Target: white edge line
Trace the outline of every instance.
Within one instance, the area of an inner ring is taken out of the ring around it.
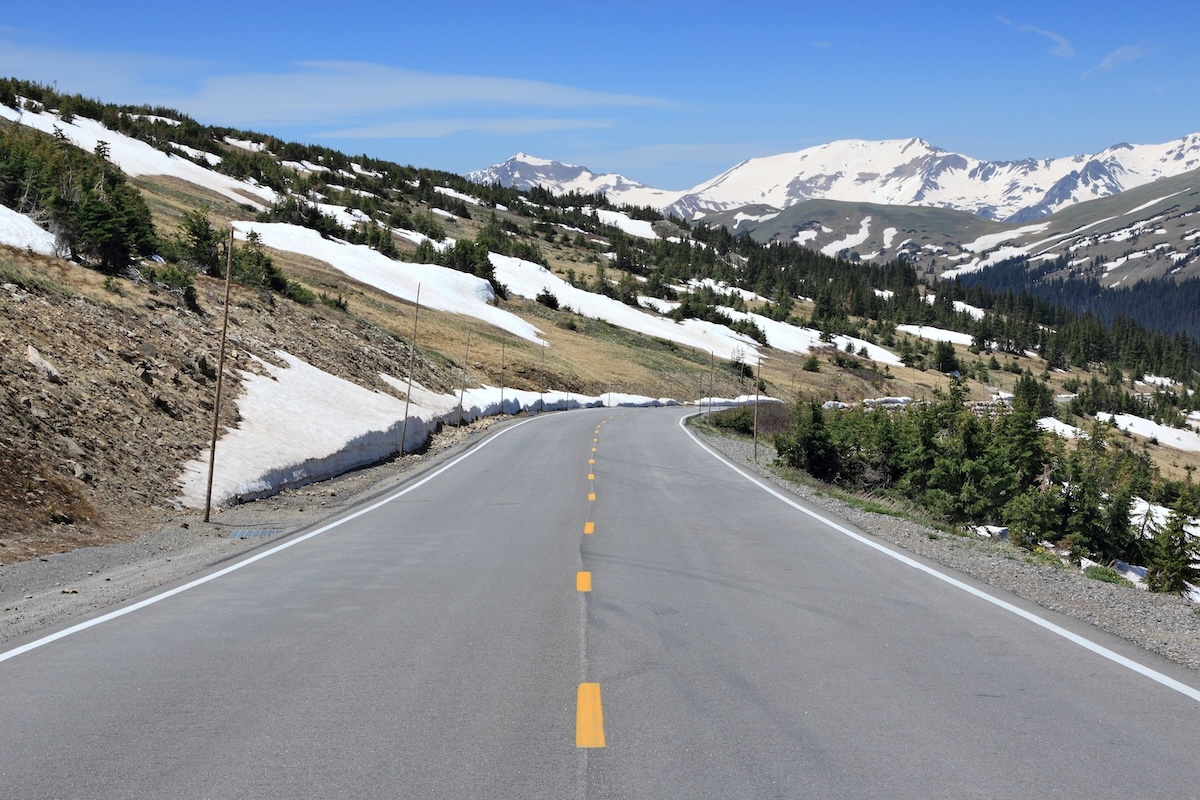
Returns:
[[[697,416],[698,411],[680,419],[679,425],[695,443],[719,461],[744,478],[790,506],[851,539],[868,546],[898,561],[1035,624],[1060,637],[1176,691],[1200,703],[1200,690],[1183,683],[1068,630],[1042,617],[965,583],[855,532],[813,510],[809,509],[746,472],[705,444],[687,427],[686,422],[690,416]]]
[[[348,515],[305,534],[288,540],[276,546],[185,584],[46,636],[16,648],[0,653],[0,663],[7,660],[66,637],[149,606],[219,578],[326,532],[373,511],[405,495],[437,477],[508,432],[535,419],[529,418],[499,431],[457,458],[421,479],[390,495]]]

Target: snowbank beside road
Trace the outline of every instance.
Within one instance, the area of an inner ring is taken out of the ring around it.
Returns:
[[[616,393],[592,397],[558,391],[541,393],[485,386],[466,390],[460,401],[458,394],[443,395],[414,384],[405,425],[405,401],[393,395],[373,391],[323,371],[285,352],[276,352],[286,366],[259,362],[265,374],[243,373],[243,393],[237,402],[240,425],[224,434],[217,443],[213,485],[213,503],[218,506],[269,496],[283,490],[332,477],[398,454],[402,435],[406,453],[420,448],[442,424],[465,424],[486,416],[606,406],[673,406],[676,401]],[[185,465],[178,479],[181,490],[179,500],[185,507],[204,508],[209,456],[207,449]],[[381,378],[401,392],[407,390],[407,381],[385,375]]]

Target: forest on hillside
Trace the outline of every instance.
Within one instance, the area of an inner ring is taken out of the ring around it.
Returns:
[[[1024,257],[1006,261],[984,270],[963,275],[957,279],[964,287],[984,289],[993,293],[1026,293],[1052,305],[1080,314],[1090,314],[1105,325],[1112,325],[1119,319],[1132,321],[1148,329],[1170,334],[1183,334],[1193,340],[1200,339],[1200,277],[1177,280],[1167,277],[1152,278],[1121,286],[1106,288],[1094,277],[1049,277],[1067,270],[1064,259],[1032,265]]]

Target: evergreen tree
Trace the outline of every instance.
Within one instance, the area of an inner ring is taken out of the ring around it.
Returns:
[[[1195,538],[1186,530],[1196,514],[1189,500],[1181,498],[1174,506],[1162,528],[1156,531],[1147,548],[1146,579],[1148,588],[1155,592],[1186,593],[1189,584],[1200,584],[1200,568],[1196,563],[1200,553]]]
[[[950,342],[940,341],[936,343],[934,357],[934,369],[940,372],[949,374],[960,371],[960,366],[953,346]]]
[[[840,461],[838,451],[825,427],[823,411],[820,404],[815,400],[797,402],[793,414],[793,426],[789,431],[777,434],[775,444],[780,457],[785,463],[805,471],[819,480],[833,480],[840,474]]]
[[[211,223],[208,206],[201,207],[184,212],[179,228],[175,235],[182,260],[190,267],[214,277],[220,277],[222,270],[220,259],[221,244],[225,237],[225,233],[215,228]]]

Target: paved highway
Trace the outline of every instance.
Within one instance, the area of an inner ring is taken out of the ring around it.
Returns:
[[[450,462],[346,517],[271,546],[123,613],[0,653],[0,796],[11,798],[986,798],[1198,796],[1194,767],[1200,708],[1195,675],[1110,637],[863,541],[847,523],[830,524],[741,474],[700,446],[678,423],[684,411],[617,409],[546,415],[501,429]]]

